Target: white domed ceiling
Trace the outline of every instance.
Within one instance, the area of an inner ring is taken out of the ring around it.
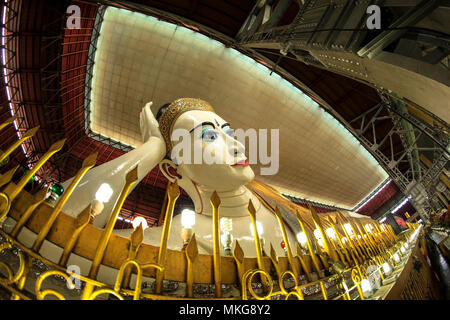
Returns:
[[[134,147],[141,144],[139,125],[139,112],[147,102],[152,101],[155,108],[181,97],[200,98],[210,102],[220,116],[225,119],[236,129],[279,129],[279,172],[274,175],[259,176],[259,165],[252,166],[258,179],[271,185],[285,193],[323,203],[349,209],[353,208],[385,180],[388,176],[375,160],[341,124],[301,91],[261,64],[235,50],[190,29],[174,25],[137,13],[109,7],[105,13],[98,40],[93,73],[90,109],[90,125],[92,131]]]

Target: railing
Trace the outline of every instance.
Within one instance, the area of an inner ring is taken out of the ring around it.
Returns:
[[[420,227],[409,224],[410,230],[398,237],[388,225],[381,225],[374,221],[368,228],[355,219],[347,218],[341,212],[326,220],[319,217],[310,206],[311,216],[321,235],[322,241],[308,236],[309,231],[298,212],[296,217],[306,237],[306,244],[296,243],[296,254],[289,243],[280,210],[276,209],[272,212],[277,218],[286,246],[286,257],[277,257],[272,247],[268,257],[260,241],[256,226],[256,211],[250,201],[248,209],[252,222],[257,259],[246,258],[238,242],[234,243],[233,258],[220,256],[219,227],[220,198],[215,192],[210,200],[213,208],[214,253],[212,257],[199,255],[194,234],[184,251],[175,252],[177,261],[184,259],[186,268],[184,281],[170,279],[173,269],[180,268],[168,254],[167,242],[175,203],[180,193],[177,183],[169,184],[164,228],[159,248],[148,249],[143,242],[143,226],[137,227],[129,239],[117,241],[112,232],[121,208],[131,187],[137,180],[137,166],[126,175],[126,181],[105,228],[101,230],[89,225],[91,206],[82,211],[76,219],[62,214],[62,209],[84,175],[95,165],[97,154],[93,154],[84,160],[81,168],[53,208],[45,202],[47,190],[41,190],[32,196],[22,189],[45,162],[62,148],[65,140],[54,143],[29,172],[16,183],[11,181],[17,167],[0,176],[0,220],[4,224],[0,230],[0,271],[4,276],[0,278],[0,285],[11,293],[11,299],[46,299],[52,297],[91,300],[106,295],[122,300],[127,299],[216,299],[301,299],[364,299],[369,297],[368,280],[375,277],[383,279],[389,274],[388,269],[398,265],[397,256],[406,256],[405,243],[410,244],[416,241]],[[70,254],[81,253],[77,247],[78,242],[90,236],[93,249],[83,255],[92,262],[86,276],[67,267]],[[113,258],[118,273],[113,283],[107,283],[97,280],[101,264],[107,265]],[[58,258],[48,258],[41,254],[45,240],[62,247],[62,252]],[[19,239],[23,229],[35,227],[36,236],[32,244],[25,244]],[[210,275],[211,283],[194,283],[199,272]],[[144,290],[144,276],[153,280],[154,290]],[[153,257],[142,263],[142,253],[144,249],[153,250]],[[325,221],[332,226],[335,237],[323,230]],[[35,273],[30,271],[38,265],[45,266],[45,270]],[[235,273],[234,279],[223,281],[223,275]],[[170,285],[179,288],[178,293],[167,293]],[[32,289],[25,285],[34,282]],[[5,226],[13,220],[13,226]],[[114,249],[115,244],[123,249]],[[21,144],[13,144],[16,149]],[[206,293],[199,293],[202,288]]]

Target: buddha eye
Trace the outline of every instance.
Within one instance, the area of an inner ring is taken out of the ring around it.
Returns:
[[[218,133],[214,130],[210,128],[206,128],[202,130],[202,134],[201,136],[202,140],[209,142],[211,142],[215,141],[218,137]]]
[[[235,132],[235,130],[230,128],[225,128],[224,131],[228,136],[229,134],[229,136],[234,138]]]

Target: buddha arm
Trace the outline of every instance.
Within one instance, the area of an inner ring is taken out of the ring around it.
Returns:
[[[145,143],[133,150],[113,160],[100,165],[87,172],[63,208],[63,212],[72,216],[76,216],[94,200],[97,191],[101,184],[105,183],[109,184],[113,191],[112,195],[109,201],[104,204],[104,208],[101,214],[94,220],[94,225],[98,227],[104,227],[125,183],[125,175],[138,164],[138,181],[133,185],[135,186],[164,158],[166,149],[163,141],[158,137],[150,137]],[[72,180],[71,178],[62,184],[66,190]]]

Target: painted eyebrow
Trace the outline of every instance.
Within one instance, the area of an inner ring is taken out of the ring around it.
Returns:
[[[230,125],[229,123],[226,123],[222,124],[221,128],[223,128],[227,126],[231,126]]]
[[[197,128],[202,126],[206,126],[209,125],[213,127],[214,129],[215,127],[215,125],[211,122],[203,122],[201,123],[189,131],[189,133],[190,133],[196,129]]]

